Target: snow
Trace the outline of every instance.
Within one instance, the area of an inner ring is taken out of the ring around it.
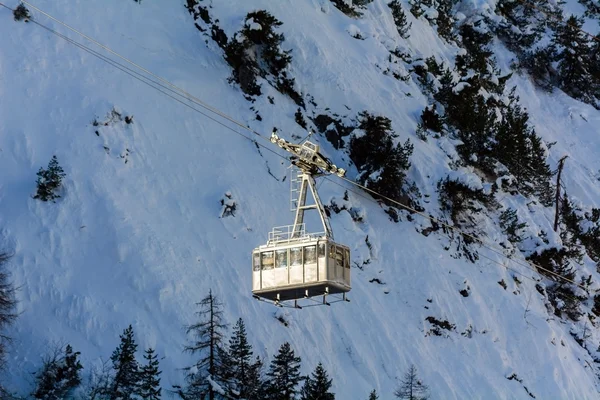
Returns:
[[[252,18],[250,18],[247,20],[247,24],[250,30],[262,30],[262,26],[258,23]]]
[[[194,321],[195,304],[211,290],[225,302],[225,315],[230,323],[243,316],[255,351],[262,357],[272,356],[285,340],[301,355],[305,375],[321,361],[332,377],[337,398],[366,398],[374,387],[382,398],[390,398],[406,368],[413,362],[435,398],[529,399],[524,386],[539,399],[557,398],[596,399],[598,378],[590,354],[576,343],[570,332],[580,327],[549,314],[544,299],[535,288],[540,275],[489,250],[479,249],[484,256],[475,264],[454,256],[456,245],[439,232],[424,237],[414,227],[430,223],[417,217],[396,224],[369,198],[349,191],[349,203],[361,211],[363,223],[355,223],[346,210],[331,217],[336,239],[350,246],[355,267],[349,303],[298,310],[277,309],[251,299],[251,249],[265,242],[271,227],[291,223],[286,162],[238,136],[32,24],[14,22],[9,10],[0,9],[0,225],[4,244],[16,253],[10,265],[19,290],[19,318],[10,334],[17,339],[11,346],[4,383],[25,394],[30,388],[29,374],[37,369],[48,342],[65,340],[80,352],[87,371],[111,354],[123,329],[132,324],[141,348],[153,346],[161,357],[163,388],[182,383],[181,367],[192,365],[192,358],[181,351],[186,340],[184,326]],[[328,2],[237,1],[212,3],[211,14],[231,38],[249,11],[265,8],[282,21],[286,47],[294,50],[290,70],[300,90],[315,97],[315,114],[330,111],[351,119],[364,109],[389,117],[401,143],[410,138],[415,147],[409,178],[420,186],[428,213],[440,216],[436,184],[449,174],[476,188],[487,188],[472,170],[450,171],[456,142],[444,137],[423,142],[415,136],[418,115],[429,102],[413,82],[400,82],[374,66],[387,61],[390,37],[417,57],[435,56],[451,64],[457,48],[442,41],[424,19],[412,19],[411,38],[400,42],[391,15],[379,16],[387,2],[375,0],[359,21],[328,11]],[[216,46],[207,46],[183,5],[158,2],[60,0],[33,3],[258,131],[268,133],[275,125],[288,141],[292,134],[305,135],[294,121],[295,104],[261,81],[264,94],[251,104],[227,80],[231,73]],[[526,77],[514,74],[508,86],[515,85],[537,131],[551,147],[548,156],[553,169],[562,155],[569,155],[562,178],[568,193],[588,205],[599,204],[600,184],[595,175],[600,168],[600,113],[558,91],[550,95],[537,91]],[[35,174],[55,154],[67,174],[62,198],[54,204],[33,200]],[[529,199],[504,193],[498,198],[524,218],[532,232],[546,231],[552,244],[561,239],[552,232],[553,209],[529,204]],[[315,136],[326,155],[353,178],[357,170],[323,138]],[[324,180],[318,187],[323,200],[341,199],[347,187]],[[102,121],[114,106],[124,115],[135,115],[132,125],[117,120],[106,126],[92,127],[94,117]],[[457,326],[440,337],[430,334],[429,315]],[[229,193],[237,205],[235,217],[220,218],[223,194]],[[481,227],[489,238],[503,237],[499,228],[489,220]],[[510,55],[498,45],[498,63],[506,72]],[[347,34],[349,25],[370,34],[358,41]],[[66,34],[66,30],[33,11],[34,18]],[[588,259],[582,269],[600,281],[594,265]],[[283,315],[290,325],[285,327],[275,317]],[[459,295],[468,281],[469,297]],[[523,382],[506,379],[515,372]]]
[[[453,89],[452,89],[454,93],[458,93],[460,92],[466,88],[472,86],[467,82],[460,82],[454,86]]]

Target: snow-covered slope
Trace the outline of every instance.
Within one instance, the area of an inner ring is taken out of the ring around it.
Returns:
[[[186,340],[183,326],[194,321],[195,304],[211,290],[224,301],[228,322],[243,316],[257,354],[270,358],[285,340],[302,356],[304,374],[321,361],[332,376],[337,399],[365,399],[374,387],[383,399],[390,399],[400,377],[410,364],[416,365],[435,398],[528,399],[531,393],[538,399],[597,399],[597,378],[591,355],[573,340],[569,330],[580,329],[550,314],[531,277],[540,276],[487,250],[475,265],[443,249],[448,239],[438,233],[425,237],[414,228],[428,223],[419,219],[394,224],[375,202],[350,192],[348,201],[363,212],[364,223],[354,223],[347,212],[331,217],[336,239],[350,246],[356,261],[371,260],[363,269],[353,268],[352,303],[285,311],[251,299],[250,251],[264,241],[271,227],[290,223],[288,165],[283,160],[168,98],[35,25],[14,22],[10,11],[0,8],[0,227],[4,244],[16,253],[10,265],[18,291],[20,317],[10,333],[16,340],[10,348],[6,378],[8,387],[25,394],[49,342],[68,342],[81,352],[86,368],[111,354],[123,329],[132,323],[141,347],[154,346],[161,357],[163,388],[182,382],[182,368],[193,360],[181,351]],[[409,176],[430,199],[426,210],[437,215],[436,183],[449,173],[446,139],[422,141],[415,137],[416,119],[428,101],[413,82],[404,83],[382,73],[393,45],[402,45],[416,57],[434,55],[451,61],[458,49],[445,44],[426,22],[414,20],[409,40],[400,40],[385,1],[374,0],[361,19],[350,19],[325,0],[280,1],[213,1],[213,13],[229,36],[240,28],[248,10],[267,9],[282,22],[286,49],[293,49],[291,71],[300,90],[313,96],[319,112],[326,108],[353,119],[362,109],[390,117],[402,143],[409,137],[416,147]],[[274,126],[286,137],[306,134],[294,121],[295,104],[263,82],[263,95],[250,104],[237,87],[226,83],[231,71],[217,46],[198,32],[182,1],[38,0],[34,4],[268,136]],[[548,156],[552,168],[563,155],[570,154],[563,181],[570,194],[589,206],[599,202],[598,162],[600,113],[560,93],[549,95],[537,92],[525,77],[512,77],[538,132],[548,142],[556,141]],[[34,200],[35,173],[56,154],[67,175],[61,199],[52,204]],[[527,199],[509,196],[500,203],[515,208],[530,225],[552,232],[552,210],[527,206]],[[443,336],[430,335],[429,315],[456,325]],[[220,218],[220,201],[228,191],[238,207],[235,217]],[[340,202],[345,189],[324,180],[319,189],[325,202],[335,196]],[[92,120],[103,121],[114,106],[122,115],[134,115],[133,125],[117,120],[95,127]],[[324,138],[316,138],[336,164],[348,166],[347,157],[333,149]],[[76,35],[33,11],[34,18],[72,37]],[[500,240],[501,231],[488,220],[484,228],[490,240]],[[508,55],[499,52],[500,66],[508,66]],[[281,316],[290,323],[286,328],[275,316]],[[351,37],[359,30],[365,41]],[[589,261],[588,272],[599,280]],[[469,286],[468,298],[458,293]],[[515,373],[522,382],[506,379]],[[498,262],[526,276],[516,275]]]

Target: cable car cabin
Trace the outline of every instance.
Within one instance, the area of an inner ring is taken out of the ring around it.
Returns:
[[[294,235],[290,227],[276,228],[270,233],[268,243],[255,249],[252,256],[253,268],[253,295],[276,302],[299,299],[316,296],[345,293],[351,290],[350,279],[350,251],[348,247],[334,242],[324,234],[307,235],[303,227]]]

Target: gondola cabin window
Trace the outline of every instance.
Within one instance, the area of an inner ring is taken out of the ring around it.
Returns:
[[[253,271],[256,272],[260,271],[261,268],[260,255],[259,253],[254,253],[253,256]]]
[[[273,269],[274,265],[274,252],[272,251],[269,251],[261,253],[261,266],[263,270],[268,270]]]
[[[312,264],[316,263],[316,246],[312,245],[313,246],[308,246],[304,247],[304,260],[305,264]],[[324,244],[321,244],[321,247],[322,245],[324,250]]]
[[[300,266],[302,265],[302,248],[300,247],[290,248],[290,265],[291,267]]]
[[[287,260],[287,249],[285,250],[278,250],[276,251],[277,259],[276,268],[287,268],[288,265]]]

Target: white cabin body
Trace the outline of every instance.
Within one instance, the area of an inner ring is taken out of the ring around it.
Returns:
[[[253,295],[274,301],[281,301],[304,298],[322,295],[345,293],[351,290],[350,269],[350,251],[348,247],[334,242],[326,236],[304,235],[300,238],[281,241],[271,241],[266,245],[262,245],[254,249],[252,257]]]

